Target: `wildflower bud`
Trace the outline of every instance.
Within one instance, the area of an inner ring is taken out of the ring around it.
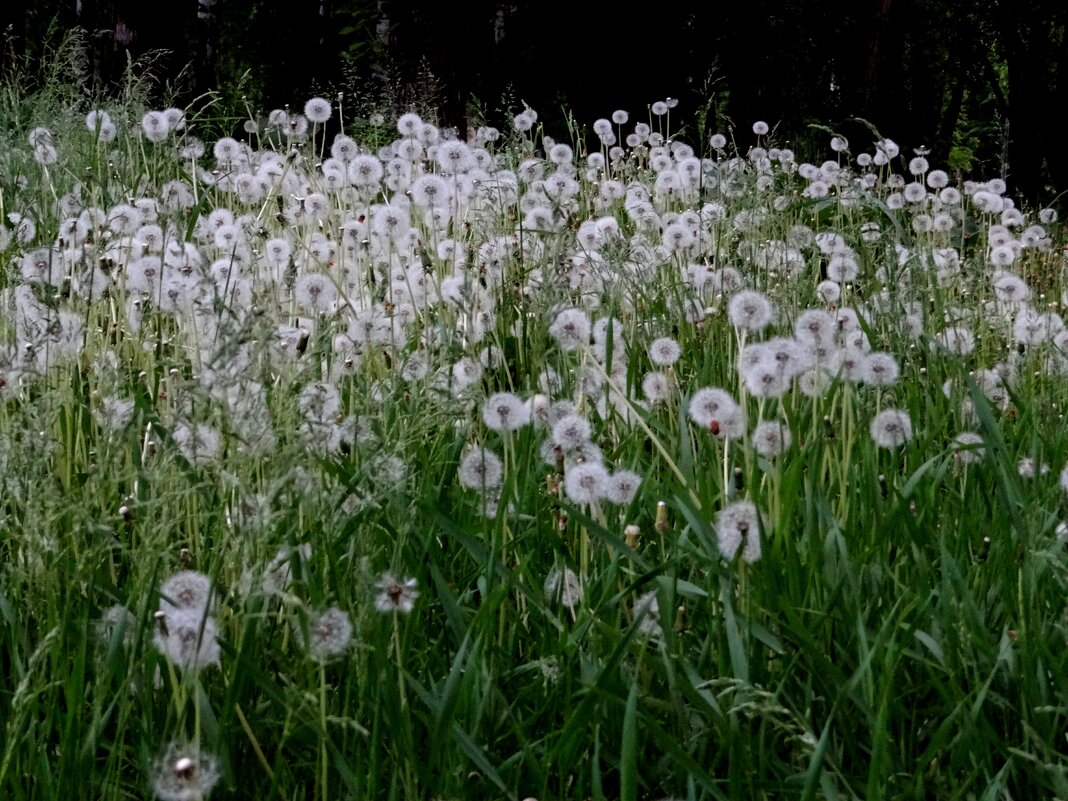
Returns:
[[[662,501],[657,503],[656,519],[655,517],[654,529],[659,533],[664,533],[668,530],[667,509],[666,503]]]
[[[638,537],[640,530],[638,526],[634,524],[630,524],[625,527],[624,532],[625,540],[628,547],[633,550],[637,549]]]
[[[567,513],[561,512],[558,519],[558,530],[562,532],[565,531],[568,523],[568,518]]]
[[[735,467],[733,473],[735,487],[738,492],[743,491],[745,484],[742,468]]]
[[[151,456],[156,454],[157,450],[157,443],[153,440],[149,440],[146,444],[146,450],[147,454]]]
[[[181,548],[179,555],[179,564],[183,569],[187,568],[191,565],[192,561],[191,553],[188,548]]]
[[[1006,632],[1008,637],[1012,642],[1016,642],[1019,636],[1016,630],[1011,629]]]
[[[131,522],[133,516],[131,511],[128,506],[124,504],[125,505],[120,506],[118,511],[123,520],[127,523]]]
[[[834,439],[835,435],[832,422],[830,416],[825,415],[823,419],[825,434],[828,439]]]
[[[988,557],[991,544],[991,540],[990,537],[984,537],[981,544],[980,550],[978,556],[978,560],[983,563]]]
[[[679,606],[676,611],[675,628],[677,632],[682,633],[688,630],[687,612],[685,606]]]
[[[195,763],[187,757],[183,757],[175,762],[173,769],[174,774],[181,778],[191,778],[191,777],[195,770]]]
[[[878,481],[880,488],[883,499],[887,497],[888,491],[887,481],[884,474],[878,474]]]
[[[166,618],[166,613],[161,610],[155,612],[153,617],[158,628],[163,637],[168,637],[169,633]]]

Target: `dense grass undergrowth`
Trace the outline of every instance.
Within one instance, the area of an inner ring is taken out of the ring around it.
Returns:
[[[344,110],[323,99],[249,124],[244,139],[198,140],[195,120],[179,109],[146,112],[134,98],[88,109],[53,83],[30,95],[5,87],[6,142],[0,160],[0,465],[0,666],[0,794],[5,798],[514,799],[1068,799],[1067,500],[1068,335],[1058,311],[1068,300],[1056,213],[1017,210],[999,180],[961,183],[883,138],[859,148],[835,136],[826,154],[794,154],[757,122],[755,146],[740,151],[721,135],[687,145],[672,136],[668,104],[595,123],[602,149],[586,153],[544,137],[530,109],[506,133],[482,128],[462,142],[411,114],[363,126],[368,137],[348,138]]]

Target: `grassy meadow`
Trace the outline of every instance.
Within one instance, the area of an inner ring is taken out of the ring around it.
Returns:
[[[0,88],[0,667],[0,797],[7,799],[316,799],[704,799],[1068,799],[1068,349],[1065,232],[1053,208],[1019,208],[1000,179],[962,180],[879,134],[851,143],[827,130],[821,152],[795,153],[761,121],[701,136],[673,131],[671,101],[582,122],[599,148],[548,138],[533,109],[519,109],[507,131],[480,126],[462,139],[417,116],[355,116],[335,97],[250,114],[239,136],[218,136],[195,112],[147,106],[137,88],[96,103],[57,77],[30,91],[11,77]]]

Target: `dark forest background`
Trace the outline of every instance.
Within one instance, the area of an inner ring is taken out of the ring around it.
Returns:
[[[647,117],[648,103],[667,97],[679,98],[672,125],[685,126],[687,141],[734,126],[743,146],[754,120],[768,120],[779,143],[828,138],[810,125],[827,125],[865,147],[872,137],[858,117],[899,143],[904,154],[927,147],[933,161],[965,175],[1005,177],[1015,195],[1031,200],[1068,190],[1068,148],[1060,113],[1068,108],[1068,3],[1063,0],[754,0],[645,4],[638,10],[611,3],[552,0],[500,2],[493,0],[161,0],[6,0],[0,15],[6,34],[4,60],[45,59],[55,34],[77,26],[87,30],[92,89],[103,92],[120,81],[129,58],[164,49],[154,68],[177,105],[217,89],[216,105],[243,116],[246,103],[261,113],[287,104],[299,107],[311,95],[344,93],[350,106],[388,111],[436,109],[439,123],[462,128],[474,122],[502,125],[526,103],[537,110],[550,133],[566,137],[564,108],[583,127],[621,107],[636,121]]]

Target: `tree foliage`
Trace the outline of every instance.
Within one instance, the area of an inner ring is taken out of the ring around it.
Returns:
[[[163,71],[172,76],[192,64],[179,88],[189,100],[214,87],[238,112],[300,102],[312,92],[343,92],[403,109],[419,100],[433,103],[443,123],[463,130],[475,112],[500,125],[525,102],[561,128],[564,106],[583,124],[621,107],[633,113],[665,95],[681,98],[679,122],[708,132],[767,118],[787,140],[805,136],[811,122],[861,134],[862,119],[910,149],[922,148],[962,172],[1000,172],[1020,196],[1033,199],[1046,188],[1068,189],[1068,169],[1052,110],[1068,101],[1068,6],[1058,1],[829,0],[825,2],[756,0],[732,4],[685,3],[636,13],[606,4],[553,0],[446,4],[431,0],[323,0],[297,4],[268,0],[191,0],[147,6],[134,0],[48,1],[2,10],[9,39],[6,55],[40,56],[48,27],[84,26],[91,34],[92,78],[104,87],[122,75],[128,56],[162,48],[170,52]]]

